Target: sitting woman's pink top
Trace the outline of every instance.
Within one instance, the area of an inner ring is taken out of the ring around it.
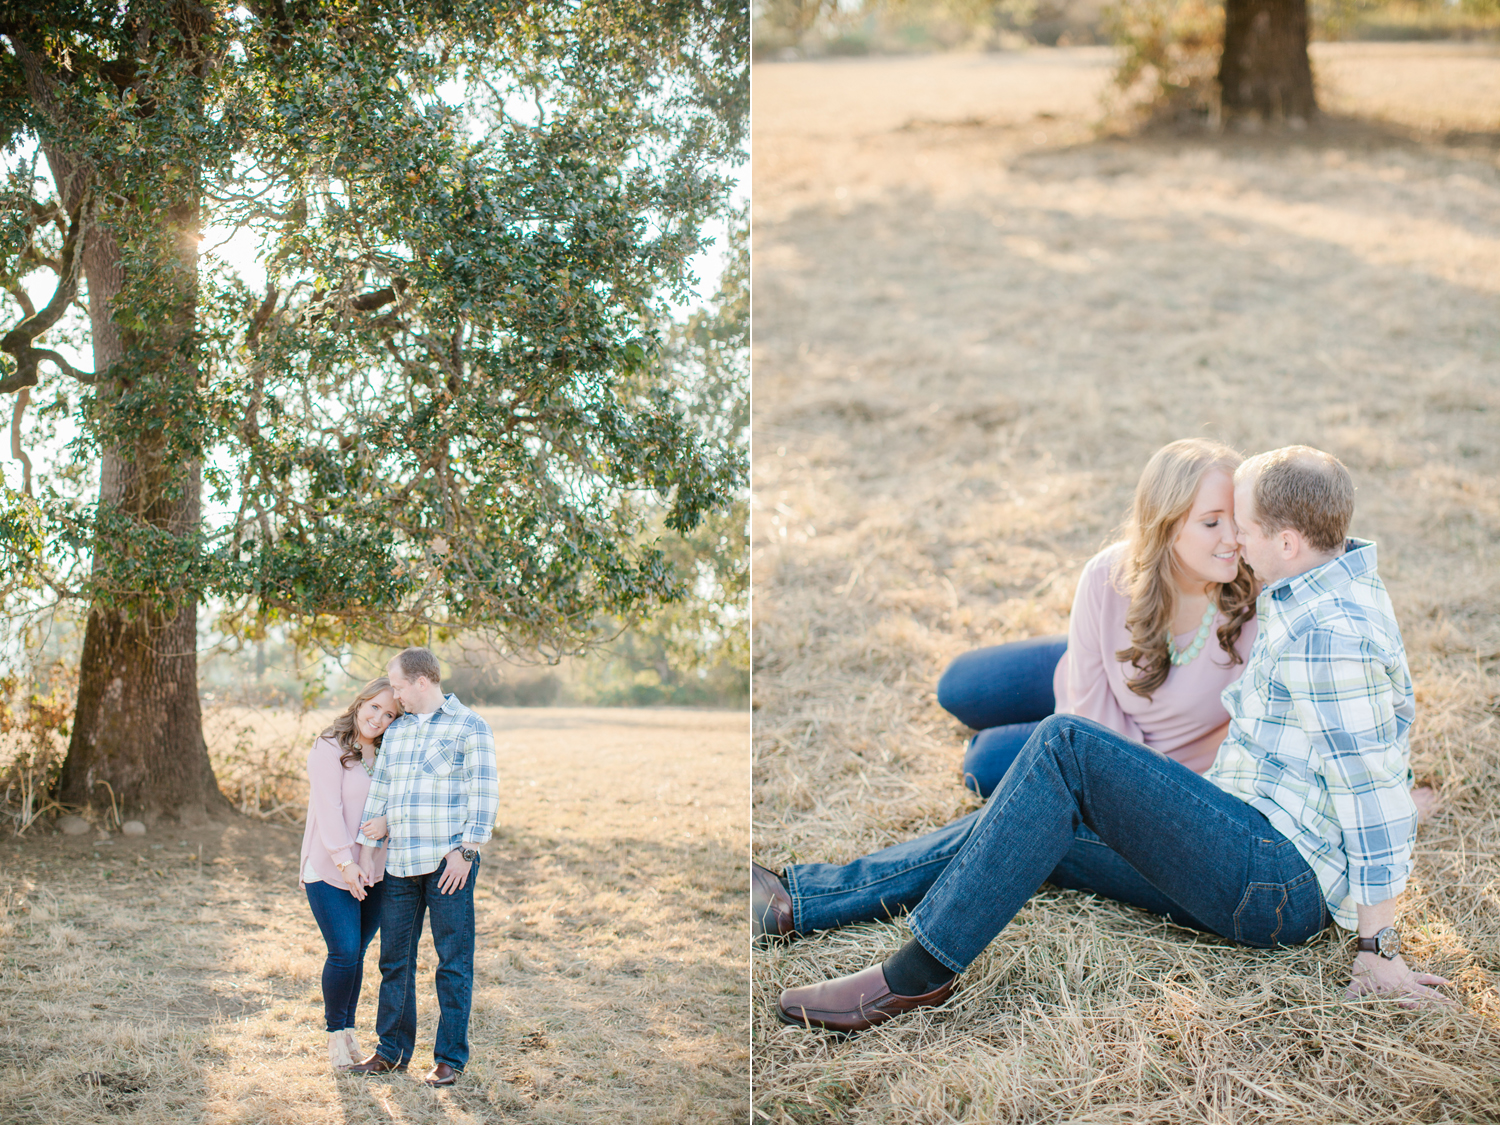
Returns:
[[[338,888],[347,885],[336,865],[348,861],[367,862],[371,883],[383,879],[387,849],[363,849],[363,860],[356,838],[371,780],[362,764],[355,761],[345,768],[340,762],[342,750],[332,737],[319,736],[309,752],[307,767],[310,786],[308,816],[301,848],[299,867],[302,882],[320,880]]]
[[[1128,689],[1126,677],[1139,675],[1135,668],[1116,659],[1115,653],[1131,646],[1131,636],[1125,622],[1130,599],[1116,587],[1112,576],[1124,554],[1124,544],[1114,544],[1089,560],[1080,577],[1070,617],[1067,649],[1054,674],[1055,712],[1090,718],[1201,773],[1213,763],[1217,748],[1191,750],[1189,745],[1229,719],[1220,699],[1221,691],[1240,677],[1258,628],[1254,617],[1243,625],[1235,646],[1243,662],[1234,665],[1219,645],[1216,631],[1226,618],[1217,614],[1210,634],[1199,656],[1188,664],[1171,667],[1165,682],[1148,699]],[[1172,638],[1179,651],[1191,646],[1197,630]]]

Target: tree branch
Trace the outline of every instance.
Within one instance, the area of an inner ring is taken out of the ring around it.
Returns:
[[[23,470],[23,491],[28,498],[32,496],[31,478],[32,474],[32,464],[23,447],[21,426],[23,414],[30,400],[30,392],[28,387],[22,387],[17,394],[12,414],[11,431],[11,451],[13,458],[21,463]]]
[[[38,381],[37,369],[42,361],[50,361],[64,373],[77,381],[90,384],[96,381],[96,373],[77,370],[54,350],[33,348],[33,341],[56,324],[76,298],[81,271],[81,246],[88,223],[89,198],[86,194],[72,216],[59,258],[60,272],[57,288],[47,306],[26,318],[0,338],[0,350],[15,358],[16,369],[12,375],[0,381],[0,393],[7,393],[35,385]]]

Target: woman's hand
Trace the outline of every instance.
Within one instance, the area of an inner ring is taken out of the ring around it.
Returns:
[[[360,832],[367,838],[373,840],[382,840],[388,835],[387,820],[383,814],[360,825]]]
[[[341,873],[348,889],[353,897],[358,901],[363,901],[367,893],[365,888],[370,882],[367,874],[358,863],[350,862],[342,868]]]
[[[1456,1001],[1435,990],[1433,986],[1450,984],[1446,979],[1433,974],[1413,972],[1400,956],[1389,960],[1376,953],[1362,952],[1357,955],[1351,970],[1351,981],[1345,993],[1351,999],[1364,995],[1382,995],[1397,1000],[1403,1007],[1412,1008],[1427,1005],[1452,1008],[1460,1007]]]

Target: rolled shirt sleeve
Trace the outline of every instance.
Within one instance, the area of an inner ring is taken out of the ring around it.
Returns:
[[[466,807],[461,836],[462,843],[477,848],[490,840],[499,809],[499,791],[496,753],[492,732],[487,725],[482,724],[470,731],[465,745],[463,786],[466,797]]]
[[[1410,874],[1417,815],[1410,793],[1410,776],[1402,746],[1388,658],[1361,637],[1333,630],[1321,630],[1305,634],[1285,657],[1283,681],[1299,723],[1310,744],[1312,770],[1323,779],[1329,816],[1341,827],[1351,896],[1357,904],[1374,905],[1401,894]]]
[[[361,817],[361,825],[375,818],[385,814],[390,788],[390,776],[386,754],[378,754],[371,775],[371,784],[366,799]],[[380,847],[382,842],[369,839],[361,830],[357,838],[358,843],[374,848]]]

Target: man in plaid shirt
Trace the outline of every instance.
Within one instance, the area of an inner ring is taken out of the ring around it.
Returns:
[[[494,744],[489,725],[441,689],[439,664],[429,649],[409,648],[392,660],[387,671],[395,697],[406,712],[386,729],[363,814],[361,844],[389,838],[381,916],[381,984],[377,1025],[380,1042],[374,1054],[349,1070],[367,1075],[405,1069],[416,1045],[415,960],[425,912],[431,915],[434,944],[439,958],[436,983],[440,1014],[434,1047],[434,1066],[424,1080],[431,1086],[450,1086],[467,1063],[475,936],[472,874],[479,864],[479,848],[489,841],[498,810],[498,782]]]
[[[1394,908],[1409,875],[1417,818],[1410,792],[1407,733],[1414,715],[1412,683],[1389,599],[1376,571],[1374,544],[1345,538],[1353,513],[1354,487],[1343,465],[1326,453],[1298,445],[1251,458],[1235,474],[1235,520],[1241,554],[1263,586],[1256,605],[1261,624],[1243,676],[1222,694],[1231,724],[1214,766],[1206,777],[1084,718],[1055,715],[1041,722],[947,864],[933,864],[932,881],[909,917],[913,938],[886,962],[851,975],[782,992],[777,1011],[786,1022],[859,1031],[907,1010],[941,1004],[952,993],[958,974],[984,950],[1073,847],[1075,831],[1086,825],[1106,846],[1071,870],[1074,883],[1243,944],[1264,947],[1300,943],[1325,929],[1330,920],[1359,933],[1348,992],[1395,994],[1408,1002],[1452,1003],[1432,988],[1446,980],[1410,969],[1401,958]],[[770,899],[761,914],[790,917],[790,903]]]

